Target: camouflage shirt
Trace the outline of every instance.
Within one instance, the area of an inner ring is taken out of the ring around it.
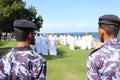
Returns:
[[[0,80],[45,80],[46,78],[46,62],[44,58],[32,50],[30,47],[26,46],[27,47],[16,47],[11,49],[11,51],[0,58]]]
[[[113,39],[115,40],[111,40],[104,42],[104,44],[102,46],[90,53],[90,54],[87,61],[87,80],[120,80],[120,40],[118,39]]]

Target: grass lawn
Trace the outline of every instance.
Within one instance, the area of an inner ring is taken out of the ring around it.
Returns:
[[[57,47],[58,56],[43,56],[46,58],[47,62],[47,80],[85,80],[86,78],[86,61],[88,53],[92,50],[86,50],[84,51],[78,48],[76,50],[72,51],[70,51],[68,46],[63,46],[58,44]],[[0,44],[0,55],[7,51],[12,47],[16,45],[16,41],[14,40],[10,41],[1,41]]]

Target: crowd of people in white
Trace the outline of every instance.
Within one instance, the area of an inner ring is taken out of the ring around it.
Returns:
[[[93,43],[94,39],[90,33],[85,33],[87,34],[82,34],[82,36],[73,36],[68,34],[66,35],[67,34],[61,35],[60,36],[60,44],[65,46],[69,46],[70,50],[75,50],[75,47],[79,47],[83,50],[90,49],[94,48],[94,44]]]
[[[35,37],[35,45],[31,45],[31,48],[34,50],[38,53],[44,55],[52,55],[56,56],[57,55],[56,44],[56,35],[53,34],[55,33],[53,33],[48,36],[47,36],[44,34],[37,33]]]
[[[45,34],[41,34],[38,32],[37,34],[36,32],[35,39],[35,45],[31,45],[32,48],[36,51],[37,51],[37,53],[44,55],[57,55],[56,42],[57,38],[58,39],[60,40],[60,44],[65,46],[69,46],[70,50],[75,50],[75,47],[79,47],[83,50],[90,49],[94,48],[94,44],[93,43],[94,39],[90,33],[83,34],[80,36],[76,36],[75,34],[75,36],[68,34],[60,35],[59,37],[53,33],[50,33],[52,34],[46,36]],[[11,38],[11,34],[9,33],[8,32],[6,37],[9,41]],[[3,37],[4,37],[4,35],[6,34],[2,33]]]
[[[1,32],[0,30],[0,41],[3,40],[10,40],[14,37],[13,34],[14,33],[6,32]]]
[[[57,55],[56,42],[58,40],[60,40],[60,44],[65,46],[69,46],[70,50],[75,50],[75,47],[78,47],[82,49],[83,50],[90,49],[94,48],[94,44],[93,43],[94,39],[90,33],[83,34],[80,36],[75,36],[68,34],[60,35],[59,37],[53,33],[49,35],[45,36],[47,35],[43,34],[37,33],[35,37],[35,45],[31,45],[32,48],[36,51],[37,51],[37,53],[44,55],[52,55],[56,56]]]

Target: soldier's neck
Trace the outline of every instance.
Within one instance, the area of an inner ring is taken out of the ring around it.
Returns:
[[[21,42],[17,42],[17,45],[15,46],[19,47],[30,46],[30,45],[31,44],[26,41],[22,42],[21,40]]]
[[[105,41],[115,39],[117,39],[117,37],[115,36],[105,36],[104,39]]]

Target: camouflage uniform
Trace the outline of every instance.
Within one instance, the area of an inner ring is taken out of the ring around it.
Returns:
[[[87,61],[87,80],[120,80],[120,40],[118,39],[113,39],[115,40],[110,40],[105,42],[102,46],[90,53],[90,54]]]
[[[0,60],[0,80],[45,80],[46,76],[46,63],[45,59],[35,52],[28,46],[24,47],[16,47],[11,49],[11,51],[3,56],[2,57]]]

